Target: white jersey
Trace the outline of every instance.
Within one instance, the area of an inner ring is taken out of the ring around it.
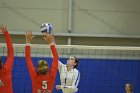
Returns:
[[[75,68],[74,67],[71,71],[67,71],[67,69],[66,65],[62,63],[59,61],[58,70],[59,68],[60,76],[61,84],[61,88],[63,92],[64,93],[74,93],[78,91],[78,88],[77,87],[80,79],[80,75],[79,71]]]

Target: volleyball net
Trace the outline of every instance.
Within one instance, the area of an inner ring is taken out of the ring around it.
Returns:
[[[139,75],[140,67],[140,47],[135,47],[115,46],[93,46],[73,45],[56,45],[57,51],[59,56],[59,60],[64,63],[66,63],[67,58],[70,56],[75,56],[80,59],[80,61],[78,67],[79,72],[80,70],[81,78],[78,87],[79,88],[77,93],[113,93],[114,91],[117,93],[121,93],[125,92],[125,83],[129,82],[133,84],[134,86],[134,90],[136,93],[140,91],[139,87],[140,83],[140,73]],[[31,82],[29,74],[27,68],[25,60],[25,44],[13,44],[14,48],[14,57],[15,55],[13,70],[12,75],[13,73],[13,83],[14,93],[31,93]],[[37,62],[39,59],[43,59],[48,61],[49,65],[51,65],[52,58],[52,54],[50,48],[46,43],[46,45],[36,44],[31,44],[31,55],[35,66],[37,66]],[[3,63],[6,59],[7,53],[7,48],[5,44],[1,43],[0,44],[0,56],[2,57]],[[60,83],[59,74],[59,72],[56,78],[56,84]],[[54,93],[62,93],[61,91],[57,91],[54,86]]]

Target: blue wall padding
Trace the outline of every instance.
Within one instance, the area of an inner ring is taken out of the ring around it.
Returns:
[[[87,59],[81,58],[80,61],[78,69],[79,69],[81,77],[78,88],[79,88],[78,92],[76,93],[125,93],[125,83],[129,82],[133,84],[133,87],[134,93],[140,93],[140,60],[128,60],[102,59]],[[14,62],[12,74],[13,74],[13,87],[14,93],[31,93],[32,89],[30,76],[28,72],[26,64],[25,59],[24,57],[15,57]],[[35,66],[37,66],[37,61],[41,59],[47,60],[50,67],[52,59],[50,58],[40,58],[36,57],[32,58],[33,61]],[[59,72],[57,75],[55,84],[60,84],[59,76]],[[54,92],[52,93],[62,93],[61,90],[57,91],[54,86]],[[64,63],[66,63],[66,59],[64,58],[60,58],[59,60]],[[5,62],[6,58],[7,57],[2,57],[3,62]]]

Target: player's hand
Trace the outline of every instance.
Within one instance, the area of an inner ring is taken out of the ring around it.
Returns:
[[[7,29],[6,25],[3,25],[3,23],[0,27],[0,33],[3,33],[7,31]]]
[[[32,31],[29,31],[25,33],[26,43],[30,43],[31,41],[31,40],[36,36],[32,35]]]
[[[54,43],[54,38],[53,34],[44,33],[44,39],[50,44]]]
[[[56,89],[58,90],[62,88],[61,87],[60,85],[56,85]]]

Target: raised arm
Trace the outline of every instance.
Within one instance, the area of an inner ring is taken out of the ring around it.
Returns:
[[[61,68],[64,64],[60,62],[58,58],[57,59],[58,56],[56,48],[55,49],[51,46],[55,46],[55,42],[53,34],[44,33],[45,37],[44,35],[44,38],[49,44],[51,48],[54,60],[55,62],[56,58],[58,62],[57,63],[58,70],[60,71]],[[54,56],[57,54],[57,57]],[[54,66],[56,67],[55,64]],[[55,53],[55,51],[56,51],[56,52]],[[54,63],[54,62],[53,61],[53,63]],[[53,66],[53,65],[52,64],[52,66]]]
[[[58,64],[58,56],[57,51],[55,47],[55,45],[51,45],[51,47],[50,45],[53,56],[53,60],[51,68],[51,72],[52,70],[53,72],[56,76]]]
[[[7,55],[6,64],[5,62],[4,66],[11,71],[13,66],[14,58],[14,51],[11,39],[7,29],[6,26],[2,25],[0,27],[0,33],[1,31],[4,35],[6,42],[8,52],[7,50]]]
[[[61,69],[63,65],[64,67],[64,65],[60,60],[58,64],[58,69],[61,74]]]
[[[30,74],[30,75],[34,77],[35,74],[37,73],[31,58],[30,49],[30,44],[33,37],[32,34],[32,32],[26,32],[25,35],[26,39],[26,43],[25,46],[26,44],[25,49],[25,55],[27,67]]]
[[[44,33],[44,38],[49,44],[52,52],[53,58],[52,66],[51,67],[50,71],[54,73],[55,76],[57,72],[58,62],[58,55],[55,45],[54,36],[51,34]]]

